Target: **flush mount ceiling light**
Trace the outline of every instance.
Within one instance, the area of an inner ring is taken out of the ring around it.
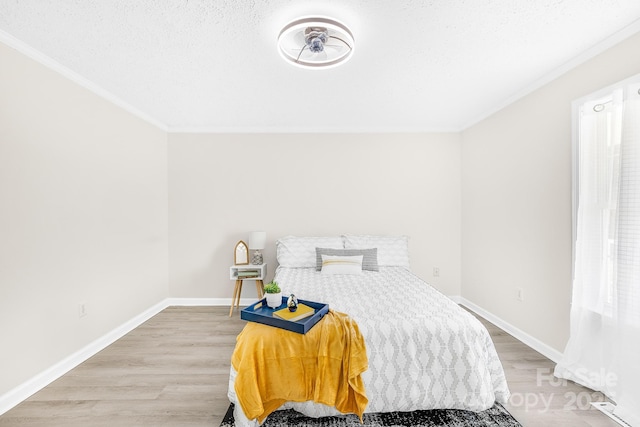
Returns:
[[[343,63],[351,57],[354,49],[354,39],[350,30],[344,24],[329,18],[312,17],[297,19],[284,27],[278,36],[278,48],[281,55],[288,61],[296,65],[306,68],[329,68]]]

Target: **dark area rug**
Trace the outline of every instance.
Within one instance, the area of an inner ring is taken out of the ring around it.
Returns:
[[[287,427],[291,426],[312,427],[344,427],[348,426],[373,427],[425,427],[446,426],[465,427],[469,426],[478,427],[490,426],[495,427],[523,427],[507,410],[497,403],[493,407],[481,412],[476,412],[460,410],[424,410],[409,412],[397,412],[364,414],[364,424],[360,424],[358,417],[354,415],[347,415],[317,418],[307,417],[293,410],[277,411],[269,416],[262,427]],[[233,409],[235,405],[231,404],[222,422],[220,427],[234,427]]]

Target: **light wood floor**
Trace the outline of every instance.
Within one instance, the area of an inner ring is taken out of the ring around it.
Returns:
[[[218,427],[229,404],[226,394],[230,360],[236,336],[245,324],[235,311],[232,319],[228,317],[229,307],[170,307],[0,417],[0,426],[84,426],[211,426]],[[507,408],[524,426],[586,426],[618,427],[616,423],[597,411],[586,407],[586,399],[603,399],[600,395],[572,383],[557,384],[545,378],[553,372],[553,363],[493,325],[483,320],[491,334],[503,364],[513,396]],[[548,410],[545,403],[551,400]]]
[[[512,396],[505,407],[524,427],[552,427],[556,426],[569,427],[620,427],[618,424],[591,406],[590,401],[608,401],[602,394],[569,381],[563,381],[552,376],[556,364],[494,325],[480,317],[476,316],[488,329],[504,368],[507,380]]]

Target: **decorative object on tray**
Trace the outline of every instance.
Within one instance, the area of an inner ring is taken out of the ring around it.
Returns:
[[[502,405],[496,403],[494,406],[484,411],[477,412],[453,409],[418,410],[410,412],[370,413],[363,414],[363,424],[355,414],[322,417],[316,418],[306,416],[291,409],[273,412],[267,419],[261,427],[286,427],[299,425],[309,427],[351,427],[422,426],[426,427],[447,426],[484,427],[523,427]],[[235,425],[234,414],[234,405],[232,402],[222,422],[219,427],[231,427]]]
[[[282,299],[281,290],[279,286],[276,281],[272,281],[263,287],[266,294],[266,300],[267,306],[274,309],[279,307],[282,303]]]
[[[254,250],[253,254],[251,258],[251,264],[258,265],[263,264],[263,256],[261,250],[265,248],[266,242],[266,232],[262,231],[255,231],[250,233],[249,242],[249,249]]]
[[[244,241],[240,240],[236,245],[234,251],[234,265],[244,265],[249,264],[248,257],[248,247]]]
[[[287,301],[287,306],[289,310],[289,311],[294,312],[297,310],[298,306],[298,301],[297,297],[293,294],[290,294],[290,295]]]
[[[301,334],[305,334],[329,312],[329,304],[305,300],[299,300],[299,307],[297,312],[290,312],[286,305],[287,297],[281,297],[281,304],[279,310],[275,310],[267,306],[266,298],[248,306],[241,310],[241,319],[274,327]],[[313,312],[308,316],[297,319],[286,320],[274,314],[277,311],[282,311],[282,316],[289,315],[295,316],[302,313],[301,304],[303,304],[311,308]]]
[[[297,305],[297,310],[292,312],[289,307],[278,310],[273,313],[273,315],[286,320],[291,321],[297,321],[313,315],[315,312],[314,308],[311,307],[304,304]]]

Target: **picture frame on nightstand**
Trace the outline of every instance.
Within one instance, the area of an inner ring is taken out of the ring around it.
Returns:
[[[236,245],[234,251],[234,265],[249,265],[249,249],[247,245],[244,241],[240,240]]]

